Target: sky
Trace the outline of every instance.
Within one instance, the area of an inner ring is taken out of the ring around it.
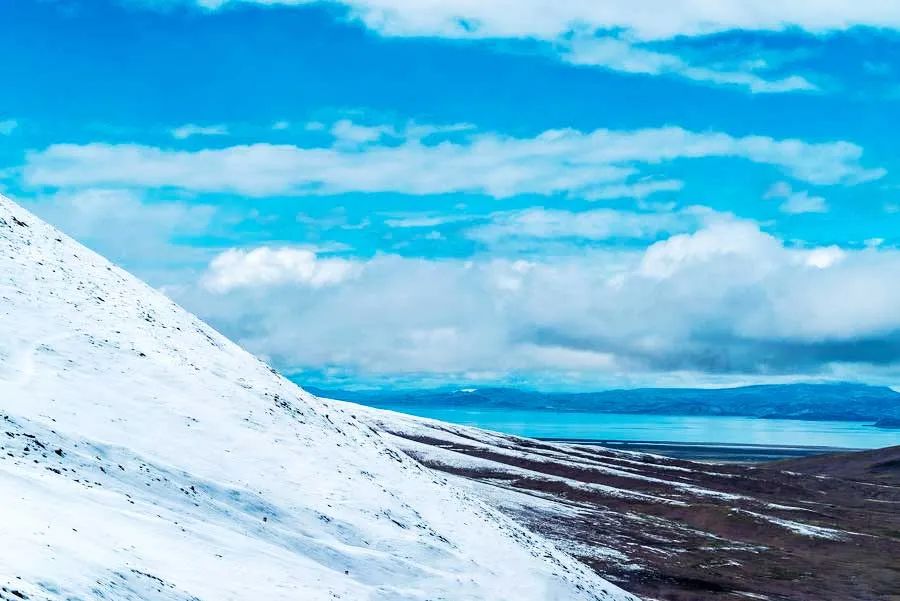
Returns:
[[[849,380],[900,386],[900,161],[896,143],[900,106],[900,4],[870,0],[642,0],[495,0],[20,0],[0,4],[0,191],[159,289],[300,383],[336,388],[513,385],[559,391],[644,386],[724,386],[769,382]]]

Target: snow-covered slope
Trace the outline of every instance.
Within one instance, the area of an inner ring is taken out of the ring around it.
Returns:
[[[0,541],[0,599],[292,600],[563,600],[632,598],[535,535],[527,533],[400,452],[346,409],[308,395],[157,292],[0,196]]]

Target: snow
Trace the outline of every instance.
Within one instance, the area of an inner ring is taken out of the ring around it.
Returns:
[[[459,445],[486,451],[497,456],[559,466],[570,466],[597,473],[661,485],[666,488],[697,497],[710,497],[733,501],[747,499],[742,496],[710,489],[679,481],[648,476],[637,473],[631,466],[605,463],[600,456],[587,454],[575,445],[558,444],[542,441],[540,450],[522,451],[508,446],[516,437],[385,410],[342,403],[341,405],[372,424],[375,429],[400,434],[392,440],[400,447],[430,465],[498,471],[563,483],[575,488],[621,498],[642,499],[662,503],[684,505],[683,501],[597,484],[586,483],[572,479],[545,475],[537,476],[533,471],[514,468],[492,459],[480,459],[440,447]],[[604,453],[615,455],[615,462],[642,465],[632,457],[654,458],[654,468],[686,469],[665,465],[667,458],[628,451],[615,451],[604,448]],[[411,438],[439,440],[442,446],[415,443]],[[720,477],[724,475],[717,472],[705,472],[709,475]]]
[[[313,601],[561,600],[634,599],[534,533],[529,533],[445,478],[419,465],[373,429],[353,418],[344,406],[317,399],[292,384],[163,296],[0,196],[0,516],[0,599],[77,600],[84,599]]]
[[[529,479],[537,481],[551,482],[565,485],[571,488],[585,491],[613,498],[627,499],[654,503],[685,506],[685,502],[601,484],[585,482],[575,479],[541,473],[487,459],[472,456],[450,450],[432,446],[395,436],[387,435],[403,451],[430,466],[437,466],[461,469],[477,470],[485,473]],[[529,454],[521,453],[522,458],[531,458]]]
[[[730,510],[734,513],[744,514],[759,520],[763,520],[786,529],[797,534],[808,537],[840,541],[844,540],[850,535],[855,533],[802,523],[797,521],[778,518],[751,511],[734,508]]]

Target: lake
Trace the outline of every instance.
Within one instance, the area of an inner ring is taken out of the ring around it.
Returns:
[[[379,405],[380,408],[517,435],[536,438],[603,441],[662,441],[682,443],[759,445],[763,446],[826,447],[854,449],[876,448],[900,444],[900,431],[874,428],[867,422],[832,422],[711,416],[672,416],[596,413],[572,413],[551,411],[420,407]]]

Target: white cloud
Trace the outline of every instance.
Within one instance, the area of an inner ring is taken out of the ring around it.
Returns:
[[[664,180],[647,180],[624,184],[617,184],[598,188],[590,194],[586,196],[586,200],[609,200],[623,198],[627,198],[644,199],[651,195],[661,192],[676,192],[681,190],[684,186],[684,182],[672,179]]]
[[[10,135],[18,126],[18,121],[13,119],[7,119],[5,120],[0,120],[0,135]]]
[[[516,241],[528,242],[538,240],[568,238],[588,240],[604,240],[612,238],[627,238],[645,240],[652,240],[662,235],[696,230],[702,223],[724,217],[705,208],[695,207],[680,211],[650,212],[636,212],[611,209],[600,209],[576,212],[535,207],[526,210],[498,212],[490,216],[490,222],[470,228],[464,233],[467,237],[489,244],[495,244]]]
[[[692,373],[696,379],[788,374],[796,376],[846,373],[846,365],[857,364],[857,371],[887,369],[899,374],[900,356],[900,283],[883,275],[900,270],[900,252],[888,249],[794,248],[763,232],[754,223],[721,218],[690,234],[677,234],[641,250],[596,249],[526,261],[487,258],[431,260],[382,255],[357,263],[352,277],[336,276],[317,288],[308,283],[315,268],[305,264],[302,276],[291,279],[278,270],[277,287],[258,282],[211,291],[202,287],[180,291],[182,300],[257,352],[273,358],[286,369],[331,369],[368,374],[438,374],[446,378],[476,372],[521,376],[547,374],[558,382],[571,377],[615,382],[653,372]]]
[[[780,181],[772,184],[763,197],[766,199],[779,198],[787,198],[792,192],[792,187],[788,182]]]
[[[473,192],[501,198],[527,193],[548,195],[562,193],[589,198],[607,198],[614,194],[646,195],[659,189],[674,189],[681,185],[674,182],[628,182],[642,167],[674,160],[713,157],[737,158],[772,166],[797,179],[816,184],[851,184],[883,177],[885,170],[864,168],[860,163],[862,148],[849,142],[809,143],[794,139],[778,140],[763,136],[736,137],[723,133],[690,131],[676,127],[621,131],[602,129],[586,132],[570,129],[549,130],[531,138],[517,138],[494,133],[468,133],[430,143],[421,140],[422,131],[435,132],[443,128],[421,126],[406,138],[385,143],[373,138],[370,125],[361,132],[344,127],[356,142],[349,145],[339,138],[332,146],[304,147],[289,145],[256,144],[195,151],[171,150],[132,144],[55,144],[42,151],[28,153],[23,173],[26,184],[37,186],[171,187],[194,191],[239,193],[259,196],[277,194],[334,194],[348,192],[395,192],[415,195],[460,192]]]
[[[810,250],[804,257],[804,264],[821,269],[826,269],[834,265],[845,258],[846,254],[843,250],[836,246],[830,246],[826,247],[822,247]]]
[[[577,36],[572,40],[560,45],[562,59],[573,64],[600,66],[627,73],[658,75],[663,74],[675,75],[696,81],[744,87],[755,93],[779,93],[797,91],[812,91],[818,88],[806,79],[795,75],[773,79],[769,79],[744,68],[727,69],[698,66],[689,63],[677,55],[650,50],[616,37]]]
[[[228,126],[222,124],[216,125],[209,125],[205,126],[193,124],[186,124],[179,127],[172,129],[171,133],[174,138],[181,140],[196,136],[221,136],[229,134]]]
[[[829,209],[827,202],[823,197],[819,196],[811,195],[806,191],[795,192],[789,184],[785,182],[777,182],[771,186],[764,196],[765,199],[782,199],[783,201],[778,209],[782,212],[789,214],[818,213],[826,213]]]
[[[179,236],[190,236],[208,233],[217,210],[209,205],[184,202],[176,199],[149,199],[139,191],[118,189],[84,189],[41,196],[25,201],[26,206],[44,219],[90,247],[146,277],[155,278],[157,269],[197,261],[205,263],[209,258],[203,249],[179,245],[176,240]]]
[[[866,26],[895,29],[900,27],[900,9],[893,3],[880,0],[823,0],[816,2],[793,0],[778,3],[767,0],[645,0],[639,4],[628,0],[569,0],[565,2],[550,0],[508,0],[489,2],[473,0],[334,0],[330,3],[345,6],[370,28],[385,35],[402,36],[435,36],[461,38],[504,38],[515,37],[555,40],[573,32],[624,30],[640,40],[659,40],[682,36],[696,36],[732,30],[780,31],[793,27],[816,33]],[[316,0],[194,0],[199,5],[213,10],[229,4],[246,3],[295,5],[312,4]]]
[[[390,138],[397,140],[414,141],[421,141],[428,137],[474,131],[474,125],[466,123],[459,123],[443,125],[422,124],[410,121],[400,127],[382,124],[370,125],[362,125],[354,122],[349,119],[341,119],[331,125],[330,132],[338,145],[357,146],[362,146]],[[325,128],[324,124],[317,122],[307,123],[307,129],[314,131]]]
[[[824,198],[820,196],[812,196],[806,191],[796,193],[792,194],[781,204],[780,209],[782,212],[790,214],[815,213],[824,213],[828,212],[828,206]]]
[[[893,3],[880,0],[840,0],[772,2],[768,0],[643,0],[638,3],[627,0],[570,0],[563,2],[547,0],[184,0],[210,10],[241,4],[292,5],[329,4],[343,7],[350,18],[383,36],[402,37],[437,37],[455,39],[519,39],[537,41],[566,61],[633,73],[673,75],[708,84],[738,86],[755,93],[774,93],[816,90],[817,86],[800,75],[768,75],[764,61],[745,60],[732,65],[694,64],[675,54],[655,50],[647,44],[735,31],[778,32],[793,29],[819,34],[847,30],[857,26],[900,30],[900,10]],[[145,5],[166,4],[172,0],[133,0]]]
[[[362,230],[368,228],[371,224],[371,220],[367,217],[354,221],[349,218],[346,211],[343,207],[336,207],[330,211],[327,215],[314,217],[304,213],[298,213],[295,217],[296,222],[307,226],[312,229],[320,231],[335,229],[348,230]]]
[[[470,221],[479,217],[477,215],[467,214],[425,214],[417,213],[409,215],[396,215],[384,220],[384,222],[388,227],[405,229],[406,228],[422,228],[431,227],[464,221]]]
[[[671,278],[687,269],[694,269],[699,265],[714,263],[720,261],[752,256],[759,263],[753,271],[766,272],[778,263],[777,258],[782,249],[778,241],[769,236],[762,235],[756,225],[751,222],[718,222],[695,233],[676,235],[649,247],[642,258],[639,270],[640,275],[654,279],[664,279]]]
[[[260,247],[250,250],[230,249],[221,253],[212,260],[203,281],[203,285],[210,290],[219,293],[227,292],[235,289],[250,288],[296,284],[317,288],[325,286],[333,286],[354,276],[359,270],[358,264],[353,261],[335,258],[319,258],[311,249],[284,247],[278,248]]]
[[[339,143],[353,145],[360,145],[375,142],[387,135],[393,134],[395,130],[392,126],[383,125],[371,126],[360,125],[346,119],[342,119],[334,123],[331,128],[331,133]]]

